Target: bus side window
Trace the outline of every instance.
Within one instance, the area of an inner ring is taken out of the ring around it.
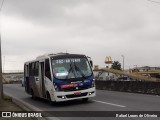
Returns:
[[[24,72],[25,70],[24,74],[25,72],[25,77],[29,77],[29,70],[28,65],[25,65],[25,69]]]
[[[35,66],[35,62],[31,62],[33,63],[29,63],[29,76],[35,76],[35,72],[36,74],[35,69],[36,71]]]
[[[32,65],[33,64],[29,63],[29,76],[32,76]]]
[[[39,62],[35,62],[35,65],[34,76],[39,76]]]
[[[50,68],[49,59],[46,59],[45,62],[45,76],[51,80],[51,75]]]

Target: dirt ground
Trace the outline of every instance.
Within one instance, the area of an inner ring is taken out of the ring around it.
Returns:
[[[0,100],[0,112],[15,111],[26,111],[24,110],[12,102],[12,99],[10,97],[4,96],[4,98],[1,102]],[[17,118],[19,117],[15,118],[4,118],[0,117],[0,120],[38,120],[35,118]]]

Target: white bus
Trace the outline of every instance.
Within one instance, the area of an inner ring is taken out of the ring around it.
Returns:
[[[94,66],[91,64],[93,64],[90,58],[85,56],[86,55],[75,54],[63,53],[60,53],[56,54],[49,54],[37,57],[36,59],[31,61],[25,62],[24,67],[24,74],[25,90],[28,94],[32,95],[32,98],[40,97],[41,98],[47,99],[50,103],[55,102],[72,100],[77,99],[81,99],[84,101],[88,101],[88,98],[96,96],[95,95],[95,84],[93,72],[91,67]]]

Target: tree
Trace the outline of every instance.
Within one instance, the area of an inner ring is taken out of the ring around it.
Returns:
[[[111,67],[112,69],[121,70],[121,63],[118,61],[114,61]]]

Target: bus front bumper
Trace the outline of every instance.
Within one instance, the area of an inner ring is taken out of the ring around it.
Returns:
[[[78,99],[87,98],[94,97],[96,95],[96,91],[94,86],[93,88],[91,88],[84,90],[77,91],[65,92],[56,92],[54,93],[54,97],[56,102],[65,101]]]

